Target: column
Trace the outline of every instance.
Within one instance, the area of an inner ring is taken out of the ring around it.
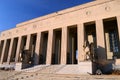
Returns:
[[[62,28],[62,35],[61,48],[61,64],[66,64],[67,62],[67,27],[68,26]]]
[[[120,16],[117,16],[117,22],[118,28],[119,40],[119,47],[120,45]]]
[[[8,51],[7,64],[11,63],[10,62],[10,60],[12,52],[13,42],[14,38],[12,38],[10,44],[9,51]]]
[[[46,56],[47,59],[46,64],[51,64],[52,53],[52,49],[53,39],[53,30],[49,30],[49,34],[48,32],[49,36],[48,34],[48,40],[47,53],[47,58]]]
[[[0,39],[0,58],[1,60],[2,52],[2,43]]]
[[[7,42],[7,40],[4,40],[4,43],[2,53],[0,63],[1,65],[3,63],[4,53],[5,53],[5,49]]]
[[[105,46],[105,41],[104,32],[104,28],[102,19],[100,20],[96,20],[96,30],[97,44],[97,50],[98,60],[102,60],[106,59],[106,55]]]
[[[1,45],[1,39],[0,41],[0,47]]]
[[[2,47],[2,43],[0,39],[0,58],[1,60],[1,56],[2,52],[1,54]]]
[[[30,34],[28,34],[27,37],[26,45],[25,49],[28,50],[30,45]]]
[[[78,30],[77,28],[78,38],[78,63],[85,60],[85,53],[83,48],[84,42],[84,24],[78,24],[77,26]]]
[[[21,38],[22,38],[21,35],[18,39],[18,43],[16,53],[15,61],[17,64],[18,60],[20,51],[21,41],[22,41]]]
[[[36,45],[35,50],[35,63],[36,65],[39,64],[39,58],[40,48],[40,44],[41,40],[40,42],[41,34],[42,33],[37,33]]]

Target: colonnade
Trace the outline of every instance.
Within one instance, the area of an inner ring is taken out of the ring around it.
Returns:
[[[34,64],[38,65],[39,64],[76,64],[81,61],[84,61],[85,58],[84,57],[85,54],[83,48],[84,42],[86,39],[89,40],[87,35],[89,35],[89,33],[86,33],[87,29],[87,26],[85,28],[85,25],[88,25],[94,24],[95,26],[95,38],[96,42],[97,54],[99,55],[99,59],[107,59],[107,47],[106,45],[107,41],[105,39],[105,21],[108,21],[112,19],[109,19],[105,20],[101,19],[99,20],[98,20],[90,22],[77,24],[73,26],[65,26],[58,29],[52,29],[45,31],[40,32],[33,34],[28,34],[24,36],[19,36],[14,38],[2,40],[1,38],[0,45],[0,64],[4,64],[5,63],[9,64],[12,62],[16,63],[19,62],[20,54],[21,50],[26,49],[24,50],[29,50],[33,49],[32,46],[33,44],[34,46],[34,52],[35,56],[34,57],[35,59]],[[116,21],[115,25],[117,25],[118,36],[118,40],[120,40],[120,16],[113,18],[113,21]],[[78,51],[78,56],[76,53],[76,51]],[[79,58],[75,59],[76,55],[77,57]]]

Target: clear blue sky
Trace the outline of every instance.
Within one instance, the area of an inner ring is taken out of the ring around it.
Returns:
[[[92,1],[93,0],[0,0],[0,32],[6,30],[13,28],[17,25],[16,24],[32,19],[38,17],[54,12],[65,9],[71,7],[81,4]]]

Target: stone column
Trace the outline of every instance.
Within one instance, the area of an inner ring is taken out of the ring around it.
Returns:
[[[1,56],[2,52],[1,54],[2,47],[2,43],[0,39],[0,58],[1,60]]]
[[[12,38],[10,44],[9,51],[8,51],[7,64],[11,63],[10,62],[10,60],[12,52],[13,42],[14,38]]]
[[[30,34],[28,34],[27,37],[26,45],[25,49],[28,50],[29,50],[30,42]]]
[[[117,22],[118,28],[119,40],[119,47],[120,45],[120,16],[117,16]]]
[[[1,45],[1,39],[0,41],[0,47]]]
[[[78,38],[78,63],[85,60],[85,53],[83,48],[84,42],[84,24],[78,24],[77,26],[78,30],[77,28]]]
[[[53,41],[53,30],[49,30],[48,36],[48,40],[47,53],[47,58],[46,56],[47,59],[46,64],[51,64],[52,53],[52,49],[53,45],[52,47]]]
[[[63,27],[62,30],[62,35],[61,48],[61,64],[66,64],[67,62],[67,27]]]
[[[3,62],[4,55],[5,51],[5,48],[7,43],[7,39],[3,41],[5,42],[4,43],[2,53],[0,63],[1,65]]]
[[[96,30],[97,44],[97,52],[98,58],[99,60],[103,60],[106,59],[106,55],[105,46],[105,41],[104,32],[104,28],[102,19],[100,20],[96,20]]]
[[[18,60],[20,51],[21,41],[22,41],[21,38],[22,38],[21,35],[18,39],[18,43],[16,53],[15,61],[17,64]]]
[[[41,41],[40,37],[41,39],[41,33],[37,33],[36,45],[35,50],[35,63],[36,65],[39,64],[39,59],[40,47],[40,41],[41,43],[40,39]]]

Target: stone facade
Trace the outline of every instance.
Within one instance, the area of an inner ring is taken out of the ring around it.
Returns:
[[[81,62],[85,61],[85,52],[83,48],[84,43],[86,40],[90,43],[94,43],[94,46],[96,50],[96,54],[95,54],[98,61],[105,60],[113,60],[114,57],[120,58],[119,40],[120,36],[120,1],[118,0],[97,0],[78,6],[60,11],[41,17],[21,23],[16,25],[16,28],[11,29],[6,31],[3,31],[0,36],[0,64],[2,65],[6,64],[9,65],[14,64],[14,65],[20,62],[24,59],[23,57],[30,56],[30,60],[29,58],[24,62],[26,63],[34,65],[49,64],[49,65],[56,64],[61,64],[65,65],[70,64],[77,64]],[[76,53],[78,50],[78,54]]]

